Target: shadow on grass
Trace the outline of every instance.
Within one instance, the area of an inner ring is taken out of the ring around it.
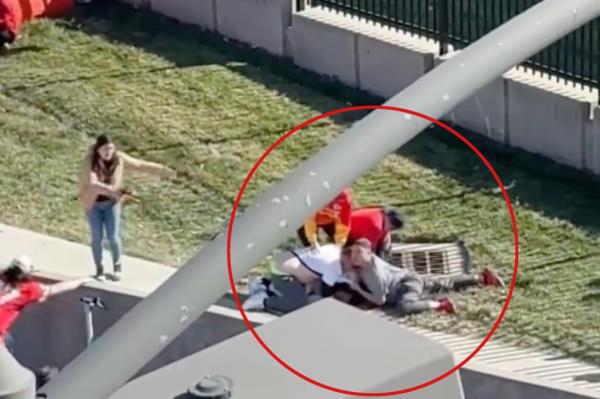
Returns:
[[[222,65],[273,90],[285,93],[289,99],[308,106],[320,113],[330,111],[314,92],[354,105],[380,104],[382,99],[348,87],[297,67],[288,59],[274,57],[259,49],[249,47],[188,25],[184,25],[146,10],[134,10],[128,6],[105,0],[78,10],[71,20],[64,22],[65,27],[80,30],[92,35],[100,35],[110,40],[132,45],[158,55],[181,67],[214,64]],[[461,132],[479,148],[493,166],[505,185],[514,185],[509,192],[511,199],[551,217],[566,220],[593,234],[600,233],[600,214],[597,203],[600,198],[600,182],[586,174],[557,164],[544,158],[516,150],[503,148],[479,135],[459,128]],[[400,153],[422,165],[436,170],[469,186],[471,192],[485,190],[491,192],[497,186],[490,173],[476,156],[453,136],[437,127],[426,131],[401,149]],[[334,120],[339,123],[347,123],[360,119],[365,113],[354,112],[335,116]]]

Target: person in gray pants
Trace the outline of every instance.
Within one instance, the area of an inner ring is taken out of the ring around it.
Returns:
[[[504,288],[505,284],[496,271],[489,267],[477,274],[467,274],[436,279],[426,277],[412,271],[393,266],[381,259],[372,252],[372,246],[369,240],[362,238],[343,250],[349,256],[342,256],[342,266],[344,270],[348,270],[351,277],[350,289],[375,306],[392,306],[402,313],[411,314],[434,310],[445,313],[455,313],[455,303],[448,297],[443,297],[436,299],[439,295],[473,286],[494,286]]]

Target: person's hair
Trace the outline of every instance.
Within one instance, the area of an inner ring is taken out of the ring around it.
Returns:
[[[394,210],[388,210],[386,212],[385,211],[386,217],[393,229],[394,230],[402,229],[404,227],[405,223],[404,217],[398,212]]]
[[[10,266],[1,272],[1,280],[5,283],[14,287],[15,287],[22,283],[30,280],[30,276],[26,273],[18,266]]]
[[[117,156],[113,156],[113,157],[110,161],[102,160],[98,152],[99,148],[107,144],[111,143],[110,139],[105,135],[99,135],[92,149],[91,161],[92,169],[98,176],[99,180],[104,182],[107,178],[109,183],[112,183],[112,178],[117,167],[119,163],[119,160]]]

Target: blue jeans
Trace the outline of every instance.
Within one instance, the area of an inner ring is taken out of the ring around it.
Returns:
[[[102,244],[105,230],[112,256],[115,271],[120,271],[121,263],[122,247],[120,235],[121,204],[113,200],[96,202],[92,209],[87,211],[87,215],[91,232],[91,245],[94,262],[98,273],[103,274],[102,254],[103,252]]]

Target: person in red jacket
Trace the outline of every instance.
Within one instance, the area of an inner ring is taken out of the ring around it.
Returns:
[[[361,238],[367,238],[372,244],[372,251],[378,256],[383,258],[388,255],[391,248],[391,232],[404,228],[404,218],[396,211],[392,210],[388,210],[383,207],[364,207],[353,211],[351,215],[351,227],[347,243],[349,245]]]
[[[318,231],[321,227],[335,244],[342,246],[346,243],[350,231],[351,223],[350,218],[352,210],[352,202],[350,189],[345,188],[338,196],[312,217],[308,219],[305,223],[298,231],[298,236],[303,245],[311,247],[315,249],[319,249],[318,236]]]
[[[22,311],[30,305],[42,302],[48,298],[62,293],[76,289],[82,285],[91,281],[91,277],[47,285],[34,280],[31,275],[34,270],[32,263],[27,256],[21,256],[14,259],[8,267],[0,272],[0,344],[4,344],[11,353],[13,352],[13,338],[9,331],[12,325],[17,319]]]
[[[18,1],[14,0],[0,0],[0,50],[7,50],[16,39],[21,25],[19,7]]]

